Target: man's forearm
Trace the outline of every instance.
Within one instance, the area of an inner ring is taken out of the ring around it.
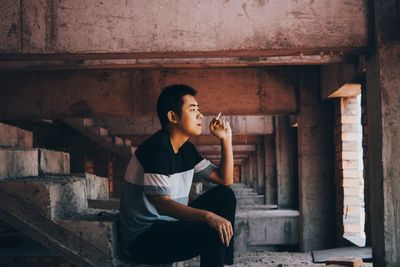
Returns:
[[[225,184],[232,184],[233,182],[233,165],[234,167],[233,156],[232,139],[233,138],[229,137],[221,140],[221,160],[219,168],[219,173],[220,177],[224,180]]]

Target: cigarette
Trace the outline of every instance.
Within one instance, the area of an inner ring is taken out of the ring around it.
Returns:
[[[219,119],[222,112],[219,112],[219,113],[215,119],[214,118],[213,126],[215,127],[217,124]]]

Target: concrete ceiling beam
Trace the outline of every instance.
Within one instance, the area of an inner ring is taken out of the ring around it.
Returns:
[[[204,154],[205,157],[209,159],[219,159],[219,160],[221,159],[221,155],[213,154]],[[246,159],[248,158],[248,154],[234,154],[234,159]]]
[[[114,135],[122,136],[143,135],[149,135],[157,131],[161,128],[158,117],[123,118],[119,117],[113,118],[105,118],[97,120],[97,124],[103,126],[107,126]],[[272,134],[274,129],[273,126],[273,117],[266,115],[232,116],[226,116],[222,115],[221,119],[225,119],[230,123],[233,135],[259,135]],[[202,126],[202,135],[211,135],[208,126],[209,124],[216,116],[204,116]]]
[[[120,59],[126,60],[126,53],[146,53],[151,65],[151,59],[163,58],[164,53],[169,52],[174,59],[173,54],[191,50],[200,57],[205,54],[222,53],[229,54],[229,51],[242,51],[241,58],[253,55],[251,51],[289,51],[293,49],[301,50],[296,55],[317,46],[320,51],[330,47],[347,48],[367,47],[368,42],[367,19],[367,7],[364,0],[321,0],[317,2],[284,0],[278,1],[262,1],[249,3],[214,1],[183,2],[179,0],[146,2],[138,0],[130,1],[64,1],[52,3],[44,1],[25,1],[9,3],[3,11],[5,19],[1,21],[0,28],[7,33],[13,24],[15,29],[10,34],[2,36],[0,53],[9,53],[24,56],[25,54],[58,55],[72,54],[69,64],[78,64],[83,55],[90,54],[92,60],[105,60],[99,54],[111,54]],[[288,53],[280,53],[281,56],[292,55]],[[44,29],[52,29],[51,34]]]
[[[240,159],[236,160],[235,158],[234,163],[234,165],[242,165],[244,161]],[[213,163],[217,165],[217,167],[220,163],[220,160],[211,160],[212,162]]]
[[[197,150],[204,153],[213,152],[220,152],[221,150],[221,146],[219,145],[199,145],[201,146],[197,146]],[[233,145],[233,152],[242,152],[246,153],[248,152],[252,152],[256,150],[256,146],[254,145]]]
[[[0,100],[0,120],[39,118],[54,119],[66,117],[122,117],[126,118],[151,117],[156,117],[156,102],[162,88],[168,85],[178,83],[191,85],[198,91],[196,98],[204,115],[215,116],[222,110],[223,114],[236,115],[258,115],[289,114],[296,113],[298,109],[296,97],[295,72],[290,67],[275,69],[238,68],[228,69],[198,69],[162,70],[96,71],[11,72],[0,72],[1,95]],[[269,124],[268,119],[262,119],[261,123]],[[238,121],[234,124],[241,125]],[[142,127],[148,127],[145,123]]]

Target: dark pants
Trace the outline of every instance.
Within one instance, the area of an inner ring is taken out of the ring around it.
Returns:
[[[187,260],[200,255],[201,261],[201,267],[221,267],[224,263],[228,265],[233,264],[234,253],[233,249],[234,239],[232,238],[228,248],[221,241],[216,231],[204,222],[176,221],[160,221],[153,224],[151,228],[136,239],[131,246],[132,259],[144,264],[156,264],[169,263]],[[210,211],[230,221],[234,228],[234,223],[236,207],[236,198],[234,193],[230,187],[219,185],[204,193],[188,205],[191,207]]]

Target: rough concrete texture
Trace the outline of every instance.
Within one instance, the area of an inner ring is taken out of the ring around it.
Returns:
[[[240,195],[242,196],[237,196],[237,206],[240,207],[245,205],[249,205],[256,204],[260,205],[264,204],[264,195]]]
[[[296,113],[297,109],[297,103],[295,89],[295,76],[292,68],[278,69],[232,68],[234,69],[195,69],[161,70],[100,71],[94,71],[76,72],[72,71],[0,73],[0,84],[2,84],[2,94],[0,100],[0,119],[21,117],[28,118],[36,117],[57,118],[61,116],[90,116],[99,117],[114,116],[131,117],[156,116],[156,102],[161,90],[166,86],[174,83],[187,84],[194,87],[197,91],[196,98],[206,115],[214,116],[221,111],[226,115],[255,115]],[[251,124],[258,123],[256,118]],[[57,90],[54,90],[54,84],[57,84]]]
[[[62,152],[58,151],[54,151],[45,149],[38,149],[39,156],[40,162],[39,173],[42,174],[69,174],[70,172],[70,157],[69,153]]]
[[[18,4],[3,5],[6,18],[1,20],[1,29],[9,34],[4,34],[0,52],[19,51],[21,44],[18,33],[22,23],[23,53],[104,53],[127,52],[207,51],[306,48],[314,47],[317,42],[319,47],[358,47],[367,45],[366,8],[365,1],[359,0],[283,1],[213,1],[209,2],[176,0],[166,2],[160,0],[147,3],[138,0],[125,2],[115,1],[36,1],[22,0],[22,12]],[[23,19],[18,18],[21,12]]]
[[[0,213],[1,217],[18,229],[44,245],[58,252],[70,262],[77,266],[116,266],[112,263],[112,259],[105,254],[99,249],[92,244],[86,242],[74,233],[64,228],[58,224],[56,220],[51,219],[40,211],[34,202],[27,199],[20,195],[14,195],[4,191],[3,184],[7,181],[2,181],[2,186],[0,186]],[[7,187],[14,193],[18,188]],[[19,184],[25,183],[21,180],[13,180]],[[37,188],[34,192],[38,193],[41,188]],[[85,182],[81,178],[82,182],[81,187]],[[50,180],[55,178],[54,176]]]
[[[79,177],[62,177],[49,176],[45,177],[39,177],[15,179],[7,179],[0,181],[1,189],[5,192],[30,206],[32,210],[34,210],[42,215],[52,219],[66,217],[78,213],[87,208],[87,202],[85,194],[85,180]]]
[[[400,36],[398,28],[399,14],[399,2],[394,0],[384,1],[380,0],[374,2],[375,22],[375,34],[376,46],[372,56],[369,60],[367,66],[367,102],[368,124],[368,152],[370,200],[370,206],[373,256],[374,266],[400,266],[400,211],[399,207],[400,199],[400,166],[399,162],[400,154],[399,140],[400,136],[400,127],[399,123],[400,107],[399,73],[400,69],[399,59],[400,51]]]
[[[252,246],[259,250],[256,246],[279,245],[291,245],[299,243],[299,212],[291,210],[239,210],[236,215],[235,228],[235,250],[239,252],[244,252],[250,250]]]
[[[237,189],[233,191],[235,192],[236,196],[240,196],[245,195],[254,196],[258,194],[252,190],[254,189],[248,188],[244,188],[246,189]]]
[[[93,174],[85,173],[86,182],[85,187],[86,185],[86,193],[87,199],[109,200],[109,181],[107,177],[101,177]]]
[[[2,163],[0,166],[0,179],[25,177],[30,176],[38,176],[44,174],[68,174],[70,169],[69,162],[69,154],[67,153],[54,151],[43,149],[0,149],[0,162]]]
[[[269,204],[265,205],[254,204],[252,205],[244,205],[240,207],[240,209],[245,210],[267,210],[276,209],[278,208],[277,205],[273,205]]]
[[[11,178],[23,177],[30,176],[39,176],[39,156],[37,150],[4,149],[0,149],[0,162],[3,164],[0,164],[0,179]]]
[[[31,132],[15,127],[2,123],[0,123],[0,147],[9,147],[28,148],[32,148],[33,142],[33,137],[32,132]]]
[[[57,220],[57,223],[68,230],[72,232],[84,241],[89,243],[100,250],[110,258],[118,258],[118,245],[116,223],[116,214],[109,211],[94,210],[90,212],[86,210],[84,213],[70,219],[61,220]]]
[[[0,4],[3,10],[2,12],[2,16],[0,16],[0,32],[3,33],[0,39],[0,51],[3,53],[22,53],[21,30],[21,23],[20,12],[21,8],[20,5],[21,1],[13,1],[1,0]]]

